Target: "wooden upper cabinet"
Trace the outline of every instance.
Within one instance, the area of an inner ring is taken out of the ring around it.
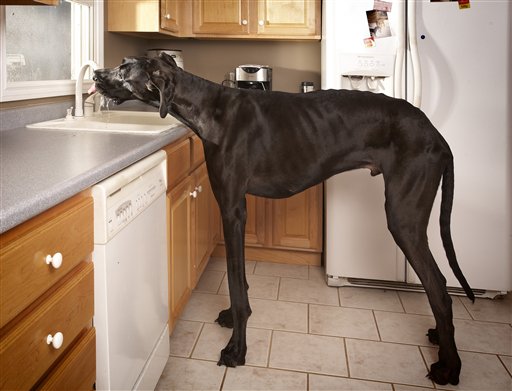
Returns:
[[[180,15],[179,17],[180,9],[180,0],[161,0],[160,5],[161,9],[160,20],[160,27],[165,30],[176,33],[180,32]]]
[[[195,34],[210,34],[233,35],[241,35],[248,34],[249,30],[249,0],[193,0],[192,15],[193,15],[192,32]]]
[[[257,0],[257,34],[262,35],[285,36],[314,36],[320,34],[320,2],[315,0],[290,0],[286,1],[280,0]]]
[[[191,1],[177,0],[109,0],[107,4],[108,8],[108,30],[115,32],[138,33],[142,35],[151,36],[155,33],[184,37],[246,38],[251,39],[320,39],[321,0],[195,0]]]

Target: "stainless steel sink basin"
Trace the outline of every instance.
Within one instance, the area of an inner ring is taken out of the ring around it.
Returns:
[[[162,119],[157,112],[117,111],[104,111],[90,116],[77,119],[73,118],[69,119],[64,118],[27,125],[28,128],[51,130],[62,130],[117,133],[142,134],[148,135],[161,133],[183,124],[175,118],[169,115]]]

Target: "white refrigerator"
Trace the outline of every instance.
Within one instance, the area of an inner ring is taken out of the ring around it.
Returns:
[[[370,90],[409,100],[424,111],[449,144],[454,155],[455,173],[455,192],[452,216],[452,236],[461,269],[477,295],[490,296],[512,290],[512,113],[511,3],[507,1],[435,1],[323,0],[322,88]],[[380,286],[419,290],[419,281],[387,230],[384,208],[384,186],[382,176],[371,177],[367,170],[356,170],[331,177],[325,184],[325,260],[328,284],[336,286],[347,285]],[[433,254],[453,293],[462,291],[448,264],[441,240],[438,222],[440,210],[438,197],[433,208],[428,230],[429,242]]]

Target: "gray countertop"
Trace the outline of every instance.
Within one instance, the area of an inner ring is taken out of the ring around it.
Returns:
[[[0,136],[0,234],[31,218],[70,197],[86,189],[191,132],[185,127],[177,127],[168,132],[155,136],[106,133],[39,130],[23,128],[1,131]]]

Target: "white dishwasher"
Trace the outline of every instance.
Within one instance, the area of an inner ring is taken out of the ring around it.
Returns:
[[[164,151],[160,151],[125,169],[93,187],[94,207],[94,250],[95,306],[94,325],[96,329],[96,390],[154,390],[169,356],[168,305],[168,279],[166,229],[166,204],[165,195],[167,186],[166,155]]]

